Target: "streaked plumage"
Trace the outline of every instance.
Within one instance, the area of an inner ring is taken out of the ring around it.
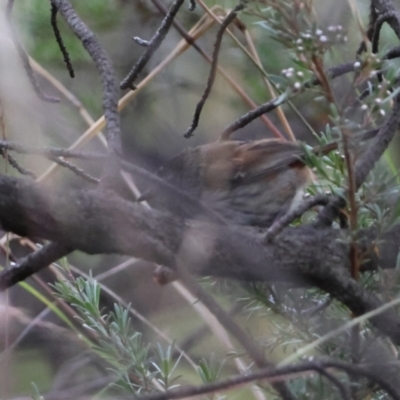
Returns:
[[[301,156],[303,152],[300,146],[294,143],[272,139],[266,139],[251,142],[229,141],[209,144],[186,150],[173,159],[159,171],[158,175],[195,198],[199,199],[209,207],[213,209],[230,222],[242,225],[269,226],[280,215],[284,214],[296,204],[301,198],[305,187],[312,182],[313,175],[310,169],[301,162]]]

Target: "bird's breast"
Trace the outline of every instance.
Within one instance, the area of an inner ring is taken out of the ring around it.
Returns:
[[[306,182],[300,182],[301,178],[295,170],[291,169],[287,169],[272,179],[259,179],[250,183],[233,185],[229,190],[224,189],[218,190],[204,190],[202,196],[202,201],[226,218],[230,222],[242,225],[252,225],[264,227],[270,226],[277,217],[284,214],[292,207],[292,203],[297,202],[301,199]]]

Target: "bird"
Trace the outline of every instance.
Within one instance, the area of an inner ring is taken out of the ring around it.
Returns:
[[[301,144],[278,139],[261,139],[252,141],[230,140],[210,143],[185,150],[176,156],[157,171],[156,175],[220,215],[226,221],[232,224],[268,228],[279,218],[296,207],[302,200],[306,188],[315,181],[315,176],[305,162],[305,151]],[[325,145],[313,148],[312,153],[324,155],[338,148],[338,142],[332,142]],[[179,204],[158,196],[158,202],[164,209],[167,201],[170,205],[165,208],[179,210]],[[363,134],[362,140],[374,137],[378,129]]]
[[[299,158],[305,153],[298,144],[291,142],[275,139],[264,139],[248,142],[235,140],[211,143],[185,150],[171,160],[157,172],[158,176],[202,203],[216,212],[226,220],[237,225],[243,225],[267,227],[279,216],[293,208],[302,198],[305,189],[313,180],[313,173]]]

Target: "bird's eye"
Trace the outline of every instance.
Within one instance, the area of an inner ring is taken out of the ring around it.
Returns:
[[[232,185],[236,185],[241,183],[244,179],[246,174],[242,171],[239,171],[234,174],[235,175],[231,178],[230,182]]]

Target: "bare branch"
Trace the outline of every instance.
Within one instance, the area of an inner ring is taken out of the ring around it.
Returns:
[[[141,396],[138,400],[168,400],[186,398],[235,388],[244,384],[260,380],[275,381],[290,380],[298,377],[298,374],[304,374],[308,372],[319,372],[323,370],[332,369],[342,370],[348,374],[367,378],[372,382],[377,384],[390,395],[394,400],[400,400],[400,392],[392,383],[385,380],[370,371],[371,365],[367,364],[361,365],[355,365],[338,361],[325,361],[308,361],[295,365],[272,368],[266,368],[249,374],[233,376],[223,381],[203,385],[195,387],[193,386],[184,387],[164,392]],[[387,365],[381,365],[380,368],[387,368]]]
[[[308,210],[317,205],[326,205],[329,201],[329,196],[322,194],[317,194],[317,195],[305,200],[300,204],[296,208],[280,218],[267,230],[265,238],[267,241],[271,240],[282,231],[285,227],[289,225],[295,220],[300,217]]]
[[[101,76],[103,87],[103,104],[104,114],[107,125],[107,131],[106,136],[111,154],[120,154],[122,148],[120,134],[120,119],[117,107],[118,99],[117,86],[117,82],[112,64],[109,60],[107,55],[95,36],[77,15],[68,0],[50,0],[62,15],[71,29],[79,39],[93,60]]]
[[[58,27],[57,20],[57,14],[58,10],[56,6],[53,4],[51,4],[51,24],[56,40],[57,43],[63,56],[64,61],[70,76],[72,79],[75,76],[73,67],[71,62],[70,57],[62,38],[61,33]]]
[[[378,308],[382,303],[378,297],[362,288],[360,284],[351,278],[349,271],[348,244],[345,239],[348,231],[335,229],[316,229],[311,226],[288,228],[282,232],[277,243],[262,244],[262,234],[249,228],[213,224],[203,220],[183,220],[155,210],[148,210],[138,204],[132,204],[105,190],[96,191],[78,190],[54,190],[27,180],[0,175],[0,223],[5,229],[23,236],[33,236],[54,241],[67,248],[74,248],[90,254],[105,254],[116,253],[130,255],[176,269],[177,254],[185,254],[185,264],[191,273],[198,275],[210,275],[250,281],[265,281],[271,283],[285,282],[295,286],[315,285],[346,305],[357,316]],[[361,249],[370,260],[368,268],[396,266],[398,246],[400,242],[400,227],[396,226],[381,238],[378,253],[369,250],[370,243],[376,238],[374,231],[365,232],[365,248]],[[371,322],[382,332],[389,336],[395,344],[400,344],[400,320],[394,311],[388,310],[372,318]],[[213,238],[207,260],[199,259],[199,244],[209,242]],[[195,243],[183,240],[189,227],[196,239]],[[377,254],[382,254],[382,259],[387,265],[380,264]]]
[[[240,117],[235,121],[228,125],[220,134],[220,140],[227,140],[233,132],[245,126],[260,116],[273,110],[283,104],[294,95],[301,94],[304,90],[320,83],[318,79],[314,77],[310,82],[303,85],[300,89],[290,93],[284,93],[277,97],[252,110]],[[328,70],[327,74],[333,79],[350,72],[354,72],[354,63],[348,63],[334,67]]]
[[[135,88],[133,83],[150,59],[154,53],[159,47],[165,38],[172,24],[177,13],[184,2],[184,0],[175,0],[162,22],[159,28],[153,38],[149,41],[147,45],[147,49],[132,69],[120,84],[120,88],[123,89],[131,88],[133,91]]]
[[[229,24],[236,18],[238,12],[244,9],[244,5],[240,3],[226,16],[220,26],[216,36],[216,40],[214,44],[214,48],[212,56],[211,68],[205,90],[196,108],[192,123],[186,131],[184,135],[185,138],[188,138],[192,136],[195,129],[197,128],[201,112],[206,101],[210,93],[215,79],[218,62],[218,57],[223,36],[224,33]]]
[[[29,176],[34,179],[36,178],[36,176],[33,171],[29,170],[25,168],[20,165],[19,164],[14,157],[13,157],[4,150],[0,152],[2,153],[1,154],[6,161],[14,168],[20,173],[23,175]]]
[[[75,174],[76,175],[92,183],[96,183],[96,184],[100,182],[100,179],[94,177],[86,172],[82,169],[66,160],[64,160],[60,158],[48,155],[47,158],[52,161],[69,170]]]
[[[19,260],[17,264],[6,269],[1,272],[0,281],[0,292],[14,285],[19,282],[23,281],[41,270],[47,267],[54,262],[70,253],[72,250],[56,243],[49,243],[41,248],[41,249],[34,252]]]
[[[26,146],[16,142],[8,141],[4,140],[0,140],[0,149],[14,151],[20,154],[37,155],[45,157],[60,157],[73,158],[87,160],[104,160],[106,156],[105,154],[85,152],[83,152],[61,148],[47,147],[34,147]]]

